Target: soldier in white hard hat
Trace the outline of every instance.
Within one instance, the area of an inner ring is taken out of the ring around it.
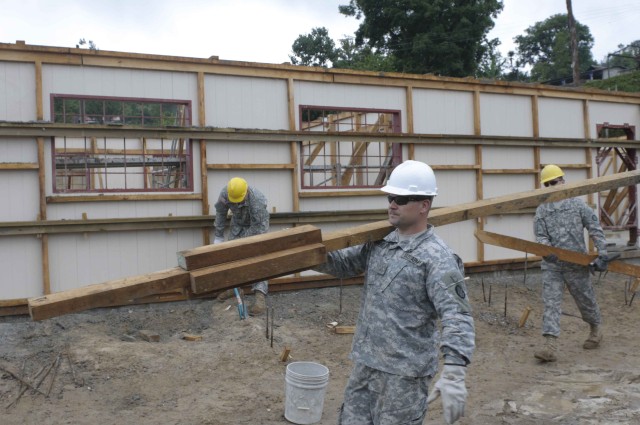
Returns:
[[[583,349],[594,349],[599,346],[602,338],[601,323],[601,315],[589,273],[588,267],[561,261],[554,255],[544,256],[541,267],[543,283],[542,296],[544,307],[542,332],[544,337],[544,345],[534,352],[534,356],[542,362],[553,362],[557,360],[557,339],[560,333],[560,318],[562,301],[565,283],[581,313],[582,319],[590,325],[590,332],[583,345]],[[598,257],[594,263],[594,271],[606,271],[608,262],[607,245],[605,236],[596,213],[581,198],[572,198],[553,202],[543,203],[537,207],[534,219],[534,232],[538,243],[584,253],[587,252],[584,233],[586,228],[598,251]],[[564,173],[558,165],[548,164],[541,170],[540,181],[546,187],[564,184]]]
[[[231,211],[229,231],[229,241],[268,232],[270,215],[267,209],[267,200],[263,193],[256,188],[248,185],[245,179],[238,177],[234,177],[223,187],[215,204],[216,216],[214,224],[215,231],[214,244],[223,243],[228,211]],[[255,302],[247,309],[250,315],[261,315],[266,309],[266,301],[265,297],[268,292],[268,285],[266,281],[254,283],[252,287],[255,295]],[[232,289],[221,293],[218,298],[221,302],[233,295]]]
[[[429,403],[441,396],[445,421],[450,424],[463,415],[466,401],[465,372],[474,350],[475,330],[465,284],[462,261],[435,233],[427,218],[437,190],[435,175],[429,165],[408,159],[394,169],[382,191],[388,194],[388,217],[395,230],[382,240],[331,252],[326,263],[315,269],[340,277],[365,274],[362,299],[350,357],[355,364],[347,385],[338,423],[342,425],[387,424],[422,424]],[[444,368],[429,397],[428,388],[438,369],[438,350],[444,355]],[[443,326],[438,338],[438,318]]]

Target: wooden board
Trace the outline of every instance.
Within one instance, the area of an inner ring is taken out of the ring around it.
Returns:
[[[139,298],[173,290],[181,290],[189,285],[189,273],[177,267],[171,269],[107,282],[55,293],[40,297],[28,299],[29,314],[33,320],[41,320],[66,314],[82,311],[89,309],[113,305],[128,299]]]
[[[308,269],[326,262],[326,250],[323,244],[319,243],[301,247],[289,249],[233,262],[196,270],[189,272],[191,281],[191,289],[196,294],[231,288],[289,274]]]
[[[431,210],[428,221],[435,226],[440,226],[466,220],[514,211],[525,208],[534,207],[542,203],[556,201],[619,187],[633,185],[640,183],[640,170],[628,172],[590,179],[574,183],[552,186],[548,188],[538,189],[447,207]],[[363,243],[382,239],[393,230],[392,226],[385,220],[330,233],[322,238],[328,252]]]
[[[225,242],[219,244],[203,246],[188,250],[178,252],[178,265],[188,271],[258,256],[285,249],[294,248],[322,242],[322,237],[320,229],[310,224],[297,227],[248,237]]]
[[[554,254],[564,261],[585,266],[587,266],[598,256],[595,254],[587,254],[541,244],[509,236],[478,230],[475,233],[476,238],[482,242],[488,244],[544,256]],[[640,267],[620,261],[613,261],[608,264],[608,271],[636,277],[640,277]]]

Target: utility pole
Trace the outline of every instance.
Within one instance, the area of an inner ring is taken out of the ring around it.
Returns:
[[[579,59],[578,52],[578,48],[576,27],[575,20],[573,15],[572,6],[572,0],[566,0],[568,15],[568,21],[570,37],[570,43],[572,59],[572,70],[573,80],[574,86],[578,86],[580,81]]]

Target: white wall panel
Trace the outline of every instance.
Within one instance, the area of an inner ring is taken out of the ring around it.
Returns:
[[[591,132],[590,138],[597,138],[596,125],[605,123],[606,122],[613,125],[620,125],[627,124],[636,126],[636,132],[635,139],[640,141],[640,111],[640,105],[622,104],[617,103],[599,102],[592,101],[589,104],[590,133]]]
[[[238,163],[243,164],[288,164],[292,162],[291,155],[291,147],[289,142],[278,143],[276,142],[255,142],[234,141],[230,142],[221,142],[207,143],[207,162],[210,164],[234,164]]]
[[[178,229],[170,232],[166,230],[150,231],[99,233],[64,235],[49,235],[49,256],[52,292],[56,292],[106,281],[177,267],[177,252],[202,245],[202,238],[200,229]]]
[[[0,300],[26,298],[43,295],[41,256],[41,240],[34,236],[0,237],[0,268],[2,272],[0,276]]]
[[[533,148],[529,147],[487,146],[482,146],[482,163],[483,169],[534,169],[534,153]]]
[[[415,160],[422,161],[430,165],[467,165],[471,166],[476,163],[475,154],[475,146],[443,145],[432,145],[416,144],[415,147],[414,156]]]
[[[49,120],[51,116],[50,94],[61,94],[95,96],[106,96],[130,98],[162,99],[173,100],[190,100],[192,109],[192,123],[197,126],[198,109],[197,94],[197,74],[191,73],[127,69],[123,69],[54,65],[43,65],[43,105],[45,119]]]
[[[576,100],[549,98],[538,98],[539,133],[540,137],[563,138],[584,138],[583,103],[581,100]]]
[[[38,161],[37,154],[37,143],[35,139],[31,138],[2,138],[0,141],[0,163],[24,162],[35,163]]]
[[[414,132],[425,134],[465,134],[472,135],[474,131],[473,98],[473,94],[469,92],[449,91],[445,90],[413,89],[413,96],[414,126]]]
[[[540,150],[540,160],[541,166],[549,164],[584,164],[588,162],[584,148],[552,148],[542,147]]]
[[[388,87],[322,83],[295,81],[294,88],[296,125],[299,129],[299,105],[310,105],[324,107],[337,107],[395,110],[401,110],[402,132],[406,131],[406,92],[404,88]]]
[[[0,170],[0,196],[2,208],[2,212],[0,213],[1,221],[31,221],[36,220],[39,212],[38,170]]]
[[[88,219],[131,218],[174,216],[188,216],[199,215],[202,213],[200,200],[158,200],[156,201],[133,201],[111,202],[87,202],[55,203],[47,205],[47,216],[49,220],[60,220],[64,219],[73,220],[81,220],[85,212]]]
[[[288,130],[288,103],[287,84],[286,80],[215,75],[205,75],[205,105],[207,126],[237,128],[283,130]]]
[[[486,231],[510,236],[531,241],[535,241],[533,229],[533,214],[506,214],[502,215],[488,216],[485,220],[484,230]],[[487,244],[484,244],[485,260],[492,260],[508,258],[525,258],[525,252],[508,249]]]
[[[435,231],[454,252],[465,262],[470,262],[477,261],[477,247],[476,240],[474,236],[475,227],[475,220],[469,220],[436,227]]]
[[[484,93],[480,93],[481,135],[532,137],[533,133],[531,97],[527,96],[508,95]]]
[[[436,170],[435,172],[438,188],[438,194],[434,201],[434,207],[442,207],[460,204],[461,203],[473,202],[477,199],[476,182],[476,172],[472,170]]]
[[[536,178],[534,174],[526,175],[510,174],[512,175],[496,174],[483,174],[483,191],[485,199],[531,190],[535,188],[535,180]]]
[[[368,210],[378,210],[385,209],[389,206],[386,197],[386,193],[380,191],[380,196],[365,196],[349,197],[345,196],[335,197],[309,198],[304,198],[300,200],[300,211],[345,211]]]
[[[37,117],[35,91],[35,65],[24,63],[0,62],[0,121],[35,121]]]

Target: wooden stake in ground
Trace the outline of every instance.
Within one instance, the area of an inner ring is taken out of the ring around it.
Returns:
[[[532,310],[530,306],[526,306],[520,318],[519,322],[518,327],[521,328],[525,325],[531,311]]]

